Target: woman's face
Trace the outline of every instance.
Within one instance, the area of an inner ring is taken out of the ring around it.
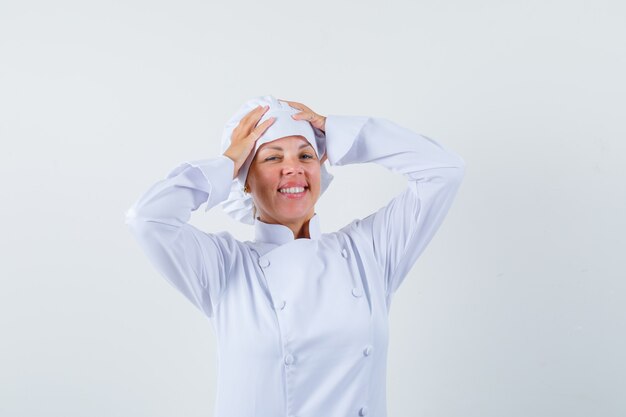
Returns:
[[[307,140],[300,136],[288,136],[264,144],[259,147],[248,172],[247,180],[257,211],[257,215],[262,221],[267,223],[288,225],[303,222],[311,218],[314,214],[314,206],[320,195],[320,162],[314,149]]]

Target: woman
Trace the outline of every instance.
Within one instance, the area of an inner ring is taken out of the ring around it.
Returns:
[[[147,255],[162,275],[211,320],[218,340],[219,366],[215,417],[324,416],[386,416],[386,365],[388,334],[388,316],[392,296],[436,232],[449,209],[463,177],[464,160],[435,141],[381,118],[358,116],[321,116],[302,104],[263,96],[247,101],[226,125],[222,141],[222,156],[183,163],[147,191],[127,212],[127,223]],[[406,189],[382,208],[362,219],[357,219],[334,233],[323,233],[314,205],[333,179],[324,166],[326,158],[331,165],[374,162],[403,175],[409,180]],[[192,211],[206,202],[206,210],[219,204],[237,220],[254,225],[255,240],[241,242],[227,232],[206,233],[187,223]]]

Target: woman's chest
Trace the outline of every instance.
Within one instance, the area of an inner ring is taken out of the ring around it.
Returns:
[[[295,344],[303,348],[310,346],[320,349],[360,346],[374,339],[387,339],[387,316],[380,274],[362,254],[346,241],[316,241],[302,239],[266,252],[251,252],[251,258],[237,265],[242,269],[233,273],[222,300],[216,322],[220,338],[228,337],[230,343],[240,346],[249,346],[258,352],[260,345],[267,345],[268,353],[272,353],[272,347],[282,344]],[[236,334],[231,330],[237,328]]]

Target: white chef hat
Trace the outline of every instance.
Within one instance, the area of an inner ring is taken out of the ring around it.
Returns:
[[[318,158],[321,159],[326,152],[326,138],[324,132],[314,127],[306,120],[295,120],[291,116],[301,111],[294,108],[270,95],[254,97],[244,103],[233,116],[229,119],[224,128],[221,140],[221,153],[223,154],[230,146],[232,133],[244,116],[259,105],[263,106],[268,105],[268,109],[257,123],[259,125],[269,118],[276,117],[274,121],[256,141],[254,150],[250,154],[240,169],[237,176],[232,183],[229,196],[221,205],[224,211],[234,218],[244,223],[253,225],[255,220],[253,216],[254,203],[250,194],[243,191],[249,168],[258,148],[263,144],[286,136],[299,135],[304,137],[316,151]],[[324,163],[321,167],[321,196],[324,192],[334,177],[327,171]]]

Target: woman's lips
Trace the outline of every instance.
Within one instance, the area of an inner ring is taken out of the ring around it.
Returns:
[[[305,187],[304,191],[299,193],[283,193],[279,191],[277,192],[283,197],[289,199],[299,199],[303,197],[309,191],[309,187]]]

